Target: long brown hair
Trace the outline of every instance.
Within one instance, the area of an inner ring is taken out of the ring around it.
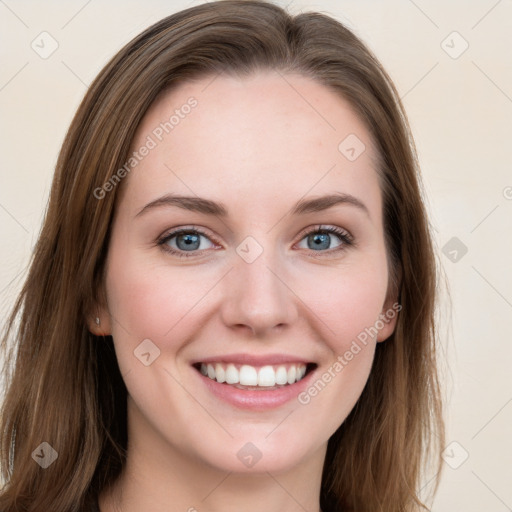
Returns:
[[[5,377],[8,383],[0,425],[0,461],[4,486],[0,494],[0,509],[4,512],[26,511],[79,512],[92,503],[103,489],[114,482],[124,467],[127,445],[126,390],[109,336],[100,339],[89,332],[87,321],[96,306],[104,301],[102,284],[113,211],[120,185],[98,199],[97,191],[126,163],[137,126],[159,93],[187,80],[222,73],[246,75],[261,69],[298,72],[332,89],[350,103],[369,129],[379,153],[379,176],[383,198],[383,214],[390,275],[389,290],[402,306],[394,333],[386,342],[378,344],[368,382],[353,411],[329,440],[322,481],[321,506],[360,512],[414,511],[423,507],[419,498],[421,470],[428,459],[439,469],[444,436],[435,348],[439,336],[435,319],[439,270],[426,211],[415,147],[405,112],[394,85],[374,55],[351,31],[335,20],[320,13],[304,13],[293,16],[278,6],[258,0],[224,0],[190,8],[162,19],[134,39],[115,55],[90,86],[69,128],[58,159],[49,204],[27,278],[6,326],[2,346],[5,351]],[[57,459],[45,470],[34,462],[33,452],[45,441],[57,452]]]

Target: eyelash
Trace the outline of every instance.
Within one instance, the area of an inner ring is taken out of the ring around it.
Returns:
[[[326,253],[331,254],[346,250],[348,247],[355,246],[354,238],[346,231],[340,228],[333,226],[321,227],[323,226],[319,225],[301,234],[300,241],[311,234],[317,233],[324,234],[336,234],[340,239],[342,244],[335,248],[322,251],[307,250],[316,255],[319,253]],[[188,228],[180,228],[169,233],[158,239],[157,245],[162,247],[163,250],[173,255],[180,257],[195,257],[199,251],[178,251],[166,245],[169,240],[181,234],[198,234],[210,239],[210,241],[216,242],[212,237],[197,227],[193,226]]]

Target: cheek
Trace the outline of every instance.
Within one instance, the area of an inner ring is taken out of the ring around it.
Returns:
[[[175,348],[172,340],[180,340],[181,345],[186,338],[187,327],[191,330],[190,324],[195,318],[197,328],[197,316],[201,311],[201,302],[206,296],[218,277],[205,267],[171,267],[161,263],[152,265],[145,256],[124,254],[122,258],[113,249],[108,266],[106,284],[109,307],[112,319],[112,333],[119,348],[133,350],[143,339],[150,339],[162,350],[173,352],[173,348],[178,351],[178,343]]]
[[[358,265],[347,264],[336,269],[323,269],[305,274],[308,278],[301,280],[301,285],[297,292],[299,296],[304,298],[312,312],[311,318],[315,317],[319,319],[316,324],[322,333],[322,341],[330,348],[330,357],[322,362],[322,370],[314,381],[298,398],[300,403],[307,406],[313,418],[324,416],[323,421],[326,429],[333,432],[349,414],[362,392],[371,370],[375,350],[377,333],[376,328],[387,291],[387,269],[385,260],[374,256],[371,260],[361,258]]]
[[[309,272],[306,279],[302,278],[300,289],[297,294],[302,297],[307,305],[321,321],[323,326],[324,340],[336,354],[342,354],[351,346],[351,342],[359,337],[364,338],[367,332],[367,342],[373,342],[367,331],[375,325],[381,313],[387,290],[387,267],[381,260],[376,259],[366,264],[341,266],[337,269],[323,269],[318,272]],[[374,331],[372,338],[376,337]]]
[[[309,290],[308,305],[311,304],[314,312],[321,320],[323,341],[330,349],[329,359],[323,361],[321,371],[307,389],[297,397],[300,404],[304,405],[312,418],[322,418],[323,428],[332,434],[347,417],[361,395],[369,376],[374,358],[377,332],[375,326],[379,318],[386,292],[386,273],[376,261],[372,270],[351,268],[350,271],[332,274],[324,287],[313,287],[311,282],[303,284]]]

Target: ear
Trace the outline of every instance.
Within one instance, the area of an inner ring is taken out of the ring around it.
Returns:
[[[399,302],[400,292],[402,285],[403,269],[401,264],[395,264],[392,267],[388,275],[388,286],[385,300],[381,312],[377,321],[376,322],[378,329],[377,338],[377,342],[382,342],[387,340],[393,333],[396,327],[399,313],[403,307]]]
[[[88,328],[91,333],[96,336],[106,336],[111,334],[111,330],[110,317],[106,308],[100,308],[96,310],[96,313],[89,314],[87,318],[87,322]]]
[[[377,336],[377,342],[382,342],[388,339],[393,333],[397,323],[399,312],[402,308],[401,304],[399,304],[395,297],[389,297],[386,301],[377,321],[379,329]]]
[[[95,284],[95,292],[91,298],[90,296],[90,301],[86,307],[86,322],[90,333],[96,336],[106,336],[111,335],[111,317],[109,312],[107,296],[103,280],[98,280]]]

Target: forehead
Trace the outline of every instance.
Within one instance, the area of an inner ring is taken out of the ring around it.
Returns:
[[[380,192],[376,170],[377,155],[369,133],[348,102],[335,92],[307,77],[268,71],[241,78],[226,75],[210,76],[187,82],[157,98],[142,120],[132,144],[132,152],[145,146],[152,147],[128,176],[126,194],[132,202],[151,201],[158,194],[173,192],[219,199],[224,202],[235,201],[236,197],[227,198],[227,194],[238,191],[247,206],[247,193],[253,199],[283,199],[283,194],[298,198],[336,190],[362,196],[380,206]]]

